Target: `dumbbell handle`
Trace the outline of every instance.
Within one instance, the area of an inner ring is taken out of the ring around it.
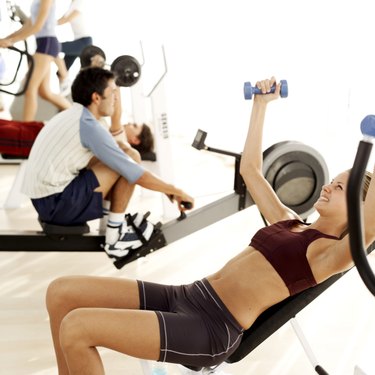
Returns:
[[[246,100],[251,100],[253,95],[259,94],[263,94],[261,90],[257,87],[252,87],[250,82],[245,82],[244,85],[244,96]],[[281,87],[280,88],[280,95],[283,99],[284,98],[288,96],[288,85],[286,80],[281,80],[280,83]],[[276,85],[272,86],[270,92],[268,93],[274,93],[275,91]]]

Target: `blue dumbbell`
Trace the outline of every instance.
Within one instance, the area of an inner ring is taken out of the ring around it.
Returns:
[[[375,115],[367,115],[362,121],[360,127],[361,127],[361,131],[364,136],[375,137]]]
[[[250,82],[245,82],[244,85],[244,96],[246,100],[251,100],[253,95],[258,94],[262,94],[261,90],[257,87],[252,87]],[[280,88],[280,96],[285,99],[288,95],[288,85],[286,80],[280,80],[281,87]],[[275,89],[275,86],[273,86],[270,93],[274,93]]]

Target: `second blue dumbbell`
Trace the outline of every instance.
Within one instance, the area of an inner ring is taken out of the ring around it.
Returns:
[[[244,96],[246,100],[251,100],[253,95],[258,94],[262,94],[261,90],[257,87],[252,87],[250,82],[245,82],[244,85]],[[280,96],[285,99],[288,95],[288,85],[286,80],[280,80],[280,86],[281,84],[280,91]],[[274,93],[275,91],[275,86],[273,86],[270,93]]]

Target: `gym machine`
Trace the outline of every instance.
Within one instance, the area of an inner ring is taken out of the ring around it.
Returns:
[[[363,135],[363,139],[359,143],[353,166],[349,177],[347,193],[348,217],[349,236],[352,258],[364,283],[370,292],[375,296],[375,276],[368,262],[367,255],[368,251],[365,251],[363,236],[362,196],[362,189],[363,179],[372,148],[375,137],[375,115],[368,115],[361,121],[361,131]]]
[[[20,96],[24,94],[28,86],[34,67],[34,61],[32,57],[28,52],[27,48],[27,44],[28,43],[24,42],[25,48],[22,50],[16,47],[12,46],[8,47],[8,51],[16,52],[18,56],[15,66],[15,71],[11,80],[7,82],[4,81],[0,82],[0,92],[15,96]],[[20,88],[16,91],[9,91],[6,87],[10,86],[14,84],[18,76],[20,69],[26,63],[28,69],[23,83]]]

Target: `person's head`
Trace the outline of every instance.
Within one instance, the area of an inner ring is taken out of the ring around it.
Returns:
[[[105,65],[106,60],[106,56],[103,50],[100,48],[94,45],[90,45],[85,47],[82,51],[80,55],[80,58],[81,68],[92,67],[98,67],[103,68]]]
[[[320,196],[314,206],[318,212],[322,215],[344,215],[345,219],[347,216],[347,209],[346,198],[347,188],[350,172],[350,170],[346,170],[334,178],[330,183],[323,186]],[[362,200],[364,201],[366,197],[370,184],[372,177],[372,173],[366,171],[363,182],[362,193]]]
[[[143,124],[139,125],[134,123],[130,123],[125,125],[125,129],[127,138],[129,143],[142,154],[143,153],[147,153],[153,151],[154,145],[154,140],[153,135],[150,128],[147,124]]]
[[[91,104],[95,104],[97,108],[97,114],[101,116],[108,116],[112,115],[114,108],[115,97],[114,93],[116,89],[114,78],[114,74],[110,71],[105,69],[94,67],[90,67],[81,70],[77,75],[73,82],[71,89],[73,101],[82,105],[88,108]]]

